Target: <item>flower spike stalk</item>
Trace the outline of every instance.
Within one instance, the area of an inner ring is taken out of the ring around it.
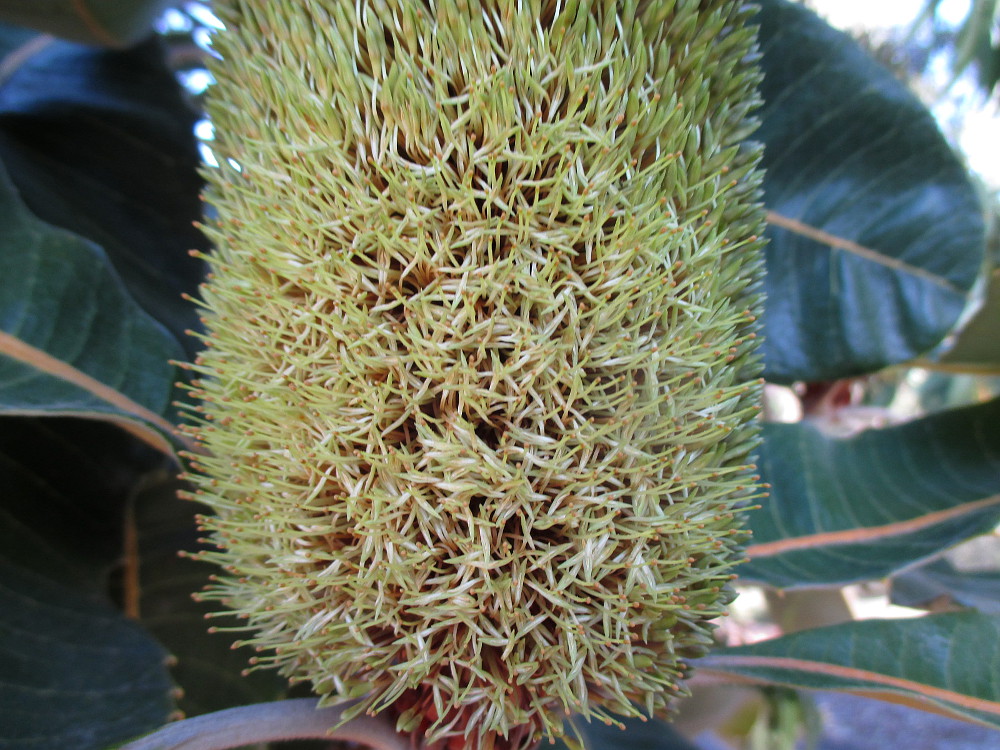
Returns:
[[[205,452],[191,458],[194,496],[214,512],[202,520],[217,550],[198,553],[224,570],[204,595],[243,617],[257,663],[309,683],[326,705],[360,698],[350,713],[391,711],[400,729],[428,748],[525,748],[560,735],[571,711],[596,719],[664,713],[684,690],[689,660],[703,653],[731,595],[732,568],[741,558],[740,512],[759,492],[751,460],[760,387],[756,339],[761,261],[758,150],[745,144],[757,103],[754,37],[745,5],[727,0],[653,2],[596,0],[425,0],[219,0],[213,7],[222,19],[209,106],[219,167],[208,171],[212,273],[202,288],[204,353],[196,360],[191,432]]]

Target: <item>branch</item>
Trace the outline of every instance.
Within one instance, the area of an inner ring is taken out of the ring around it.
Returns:
[[[362,743],[375,750],[411,750],[408,738],[396,732],[392,723],[384,718],[360,716],[337,727],[346,706],[318,709],[316,699],[295,699],[237,707],[169,724],[149,735],[122,746],[119,750],[226,750],[252,744],[297,739],[337,739]]]

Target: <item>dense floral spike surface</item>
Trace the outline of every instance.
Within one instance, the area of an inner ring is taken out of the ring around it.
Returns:
[[[223,20],[210,107],[221,165],[209,174],[208,200],[218,213],[211,278],[203,287],[206,350],[193,366],[200,405],[191,431],[206,452],[194,458],[196,496],[216,513],[203,521],[221,551],[201,554],[226,570],[206,595],[245,617],[260,659],[333,701],[361,697],[357,711],[395,710],[400,727],[437,748],[520,748],[559,734],[567,712],[595,717],[663,711],[683,689],[685,660],[702,652],[727,601],[731,567],[740,558],[738,509],[756,490],[749,460],[759,393],[755,349],[761,219],[754,149],[740,148],[754,104],[753,34],[741,4],[720,0],[661,2],[340,2],[336,0],[229,0],[214,5]]]

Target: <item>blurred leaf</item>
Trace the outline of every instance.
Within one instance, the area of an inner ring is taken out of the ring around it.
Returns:
[[[578,731],[583,740],[583,750],[697,750],[697,747],[669,724],[659,720],[629,719],[619,719],[625,729],[615,726],[609,726],[598,720],[587,722],[578,717],[574,717],[569,720],[572,727]],[[571,726],[566,726],[567,741],[556,741],[555,746],[558,750],[577,747],[572,741],[573,736]]]
[[[87,43],[114,46],[122,46],[133,43],[149,32],[152,21],[165,5],[164,0],[4,0],[0,5],[0,21],[26,26],[59,36]]]
[[[994,528],[1000,515],[1000,399],[988,403],[939,413],[896,427],[868,430],[848,439],[828,436],[809,423],[765,425],[758,461],[763,480],[771,485],[770,496],[749,518],[755,536],[747,551],[752,560],[739,569],[743,580],[764,582],[780,588],[841,584],[879,578],[936,554],[958,542]]]
[[[756,135],[765,142],[765,203],[769,211],[764,354],[767,379],[777,382],[829,380],[872,371],[911,359],[935,347],[957,322],[983,264],[984,228],[978,200],[961,163],[950,150],[928,111],[890,73],[870,59],[849,36],[833,30],[806,8],[781,0],[764,0],[759,17],[764,68],[762,126]]]
[[[0,156],[27,207],[42,220],[89,239],[101,246],[131,295],[146,312],[171,331],[182,346],[198,347],[183,331],[198,324],[194,306],[180,298],[183,292],[193,293],[202,275],[202,263],[189,255],[188,249],[206,247],[206,240],[191,224],[201,215],[199,161],[193,130],[196,114],[185,101],[176,80],[164,64],[161,47],[154,40],[126,51],[106,51],[0,28],[0,56]]]
[[[851,691],[909,703],[1000,727],[1000,687],[995,676],[1000,673],[1000,617],[965,612],[943,614],[905,620],[870,620],[799,632],[749,646],[719,649],[695,663],[697,672],[704,676],[716,676],[798,688]]]
[[[801,746],[803,738],[807,747],[814,747],[821,732],[822,720],[811,694],[805,692],[782,687],[765,686],[761,690],[764,708],[758,712],[748,733],[747,744],[751,748],[767,748],[767,750],[795,750]]]
[[[986,92],[990,92],[1000,79],[1000,40],[996,36],[996,29],[1000,19],[1000,3],[996,0],[972,0],[967,16],[960,29],[956,41],[956,47],[953,65],[956,77],[971,64],[975,63],[980,84]]]
[[[944,372],[932,370],[921,373],[914,373],[914,377],[907,377],[906,381],[897,389],[897,401],[902,404],[911,403],[923,413],[934,413],[939,411],[983,402],[1000,395],[1000,376]]]
[[[171,686],[165,665],[166,653],[149,635],[114,608],[103,593],[108,572],[119,561],[121,518],[129,490],[152,461],[159,461],[121,431],[99,423],[78,420],[6,418],[0,421],[0,526],[0,688],[0,745],[7,750],[50,748],[97,750],[161,724],[171,711]]]
[[[891,602],[903,606],[916,607],[942,602],[974,609],[987,614],[1000,615],[1000,571],[959,571],[947,559],[940,559],[893,577],[891,584]]]
[[[217,608],[192,600],[192,594],[202,589],[217,569],[214,565],[177,556],[179,550],[193,551],[200,548],[194,515],[198,509],[193,503],[177,499],[178,482],[164,477],[136,497],[134,511],[139,557],[139,608],[142,623],[167,647],[175,660],[170,672],[184,693],[177,703],[186,716],[193,716],[239,705],[277,700],[287,693],[287,681],[272,670],[258,670],[242,675],[255,651],[248,648],[233,650],[230,646],[241,634],[224,631],[210,634],[209,627],[232,628],[239,624],[234,617],[205,619],[205,615]]]

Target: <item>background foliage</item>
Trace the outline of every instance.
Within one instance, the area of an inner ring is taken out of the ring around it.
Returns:
[[[755,535],[742,580],[770,593],[772,638],[756,643],[736,625],[722,628],[719,647],[698,670],[706,681],[763,685],[773,710],[782,688],[844,690],[888,696],[1000,728],[997,569],[968,572],[939,556],[967,539],[991,533],[1000,519],[1000,332],[997,291],[978,192],[922,104],[852,41],[797,4],[765,0],[759,15],[765,80],[759,137],[766,145],[765,199],[769,221],[765,362],[770,391],[765,429],[758,466],[772,496],[752,518]],[[195,102],[176,84],[175,67],[195,61],[191,48],[155,37],[135,44],[135,26],[104,24],[100,3],[76,4],[93,41],[118,43],[119,48],[80,45],[20,26],[0,26],[0,487],[0,749],[63,747],[100,750],[157,727],[178,711],[189,715],[282,697],[288,690],[268,673],[241,674],[248,655],[232,651],[225,635],[206,632],[203,607],[189,599],[212,571],[176,553],[198,547],[192,505],[176,500],[176,410],[181,372],[172,362],[194,356],[195,306],[181,295],[195,295],[203,268],[187,251],[205,244],[192,224],[200,215]],[[818,601],[839,601],[841,586],[887,580],[902,602],[931,609],[925,617],[860,621],[813,606],[807,618],[789,615],[796,596],[820,591]],[[582,727],[591,748],[676,748],[689,742],[658,724],[631,722],[626,734],[594,726]],[[49,2],[31,19],[16,9],[6,19],[64,33],[72,25]],[[137,2],[140,30],[150,13]]]

